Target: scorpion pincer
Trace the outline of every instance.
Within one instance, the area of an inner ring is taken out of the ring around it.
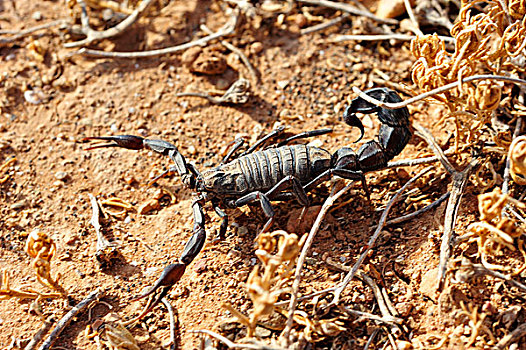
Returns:
[[[349,147],[340,148],[333,154],[322,148],[302,144],[286,145],[292,140],[330,133],[331,129],[316,130],[292,136],[271,148],[254,151],[264,142],[282,132],[283,128],[274,130],[236,158],[230,161],[233,154],[242,145],[242,141],[238,141],[219,166],[202,172],[198,171],[194,165],[187,162],[174,145],[163,140],[147,139],[138,136],[128,135],[97,137],[88,137],[83,140],[104,140],[112,143],[95,145],[87,149],[107,147],[120,147],[133,150],[149,149],[168,157],[173,161],[173,165],[155,180],[169,173],[175,173],[180,176],[184,185],[197,193],[192,205],[194,220],[193,234],[187,242],[177,263],[168,265],[163,271],[154,285],[146,292],[134,299],[135,300],[154,294],[141,317],[151,311],[180,279],[186,268],[200,252],[206,239],[203,205],[208,201],[222,220],[218,236],[224,237],[228,223],[228,217],[224,210],[258,202],[268,219],[261,231],[266,232],[273,222],[274,212],[271,201],[288,200],[294,198],[306,208],[310,203],[306,193],[319,184],[335,176],[353,180],[361,180],[368,197],[364,173],[386,167],[388,161],[401,152],[408,142],[412,134],[409,118],[409,113],[406,107],[394,110],[381,108],[359,97],[354,99],[344,112],[343,119],[350,126],[358,127],[361,132],[360,140],[364,133],[364,128],[356,113],[376,113],[381,123],[378,140],[367,141],[356,153]],[[393,91],[385,88],[367,90],[366,94],[383,102],[400,102],[401,98]]]

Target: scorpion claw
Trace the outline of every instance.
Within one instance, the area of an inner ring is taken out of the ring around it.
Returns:
[[[130,135],[119,135],[117,136],[109,136],[91,137],[87,137],[81,140],[84,141],[97,140],[112,141],[114,143],[99,144],[86,149],[89,150],[100,148],[113,147],[119,147],[134,150],[139,150],[144,148],[144,138],[138,136]]]
[[[185,271],[186,265],[182,263],[177,263],[168,265],[163,271],[158,279],[152,287],[148,290],[140,295],[136,297],[131,299],[130,301],[135,301],[144,298],[153,294],[159,290],[161,293],[159,300],[162,299],[173,285],[179,281]]]
[[[159,278],[151,288],[137,297],[131,299],[130,301],[134,301],[139,300],[148,296],[152,296],[151,297],[148,302],[143,311],[135,320],[139,320],[147,314],[158,304],[159,304],[169,291],[181,278],[185,271],[186,265],[181,263],[177,263],[175,264],[171,264],[166,267]]]

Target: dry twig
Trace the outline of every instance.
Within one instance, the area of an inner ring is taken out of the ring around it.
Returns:
[[[161,301],[165,306],[166,307],[169,314],[170,330],[170,350],[174,350],[176,349],[175,338],[176,327],[175,322],[175,317],[173,308],[169,301],[165,298],[162,298]]]
[[[334,185],[329,196],[324,202],[304,244],[300,255],[297,262],[297,265],[292,288],[291,297],[289,304],[288,312],[289,314],[285,329],[282,333],[282,336],[288,345],[290,345],[290,332],[292,328],[293,316],[297,305],[298,299],[297,295],[303,266],[306,256],[315,236],[319,229],[322,221],[328,211],[335,201],[351,188],[354,182],[351,182],[342,189],[336,192],[336,186]]]
[[[244,53],[238,48],[227,41],[225,40],[220,40],[220,43],[238,56],[248,69],[253,81],[255,83],[259,82],[259,78],[256,70],[250,62],[250,61]],[[203,31],[210,35],[214,32],[205,25],[203,23],[200,27]]]
[[[37,331],[31,340],[24,348],[24,350],[31,350],[35,349],[38,344],[43,338],[45,335],[51,328],[56,321],[53,316],[48,318],[49,319],[44,320],[43,324],[40,330]]]
[[[334,292],[334,297],[330,304],[331,305],[337,305],[339,302],[341,294],[348,284],[355,276],[363,262],[373,247],[383,228],[390,210],[403,192],[419,178],[434,168],[431,166],[424,169],[416,175],[400,188],[392,197],[387,204],[380,218],[378,226],[366,245],[364,250],[351,270],[346,276],[340,285],[337,286]]]
[[[49,350],[53,345],[62,332],[76,316],[80,312],[84,309],[92,302],[98,298],[100,294],[100,290],[96,290],[88,295],[85,299],[80,302],[75,306],[59,320],[56,326],[40,347],[39,350]]]
[[[52,21],[51,22],[39,25],[33,27],[18,31],[1,31],[0,34],[10,34],[14,36],[0,39],[0,46],[3,45],[8,44],[41,30],[52,28],[52,27],[64,25],[68,23],[68,21],[64,19]]]
[[[231,349],[243,349],[266,350],[285,350],[284,348],[278,347],[270,346],[257,342],[253,342],[253,344],[245,344],[235,343],[223,336],[217,333],[208,330],[202,329],[197,330],[191,330],[190,333],[200,333],[205,334],[218,340],[224,344]]]
[[[526,335],[526,323],[523,323],[510,333],[502,338],[496,345],[495,348],[497,350],[502,350],[506,349],[512,344],[516,343],[522,338]]]
[[[444,167],[453,177],[452,187],[445,214],[444,223],[444,231],[442,235],[442,240],[440,252],[440,260],[438,270],[437,283],[438,289],[442,288],[447,268],[447,264],[451,254],[451,248],[454,235],[454,229],[457,217],[459,206],[462,198],[465,185],[469,176],[473,170],[479,165],[479,159],[472,159],[463,171],[457,171],[448,160],[432,135],[429,131],[417,123],[414,123],[413,126],[417,132],[416,134],[424,139],[439,159]]]
[[[360,97],[369,102],[380,107],[388,109],[398,109],[432,96],[439,94],[457,87],[464,83],[479,80],[488,80],[503,81],[526,85],[526,80],[517,78],[497,75],[486,74],[484,75],[476,75],[464,78],[460,81],[456,81],[452,83],[442,86],[408,99],[401,102],[393,103],[386,102],[375,99],[365,93],[357,87],[353,86],[352,90],[360,96]]]
[[[77,51],[76,54],[80,54],[88,56],[96,57],[119,58],[123,58],[130,59],[152,57],[175,53],[178,52],[183,51],[191,47],[203,45],[212,40],[234,33],[239,17],[239,12],[234,10],[231,16],[224,26],[214,33],[187,43],[162,49],[139,52],[108,52],[99,50],[95,50],[83,48]]]
[[[106,30],[102,31],[93,30],[89,24],[89,17],[87,13],[87,7],[84,0],[76,0],[81,7],[81,22],[82,26],[81,31],[86,37],[85,39],[78,41],[63,44],[65,48],[71,48],[83,46],[87,45],[95,41],[110,38],[121,34],[140,18],[155,1],[156,0],[142,0],[136,9],[124,20],[115,26]]]
[[[98,262],[103,265],[108,263],[114,257],[116,253],[116,244],[108,241],[104,236],[101,231],[100,218],[100,209],[99,204],[96,198],[92,194],[88,194],[92,207],[92,211],[93,213],[90,222],[95,229],[97,237],[97,247],[95,255]]]
[[[365,34],[343,35],[336,35],[328,39],[328,42],[335,43],[343,42],[348,41],[379,41],[390,40],[409,41],[413,40],[418,37],[414,35],[395,33],[391,33],[387,34]],[[444,41],[450,43],[454,43],[456,39],[449,37],[439,36]]]
[[[350,17],[350,13],[344,13],[344,14],[326,22],[322,23],[306,28],[300,30],[300,34],[303,35],[310,34],[317,31],[323,30],[337,24],[342,22],[346,19]]]
[[[326,0],[297,0],[298,2],[307,3],[307,4],[321,6],[338,10],[349,13],[355,15],[365,17],[381,23],[392,24],[397,24],[399,21],[392,19],[386,19],[378,17],[373,14],[367,10],[363,10],[358,9],[351,5],[342,2],[338,2]]]

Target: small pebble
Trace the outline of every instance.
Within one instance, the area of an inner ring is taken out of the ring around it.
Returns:
[[[114,16],[114,14],[113,10],[107,8],[103,10],[102,11],[102,19],[106,22],[110,21]]]
[[[252,54],[256,55],[262,52],[264,47],[263,48],[263,44],[260,42],[256,42],[252,43],[249,49]]]
[[[32,104],[38,104],[42,103],[42,100],[38,93],[32,90],[26,90],[24,93],[24,99],[28,102]]]
[[[118,130],[118,128],[116,124],[111,124],[110,129],[112,132],[117,132]]]
[[[60,172],[55,173],[55,178],[62,181],[66,180],[68,176],[68,173],[63,171],[58,171]]]
[[[42,20],[43,16],[41,12],[39,11],[35,11],[32,15],[32,19],[33,19],[37,21],[38,21]]]
[[[216,83],[216,87],[221,90],[226,90],[230,85],[228,81],[228,80],[220,78],[221,79],[218,79]]]
[[[288,86],[289,82],[288,80],[281,80],[283,81],[278,81],[277,84],[280,88],[281,89],[283,90],[284,89]]]
[[[11,209],[16,210],[24,208],[26,205],[26,201],[24,200],[22,200],[15,203],[10,206]]]

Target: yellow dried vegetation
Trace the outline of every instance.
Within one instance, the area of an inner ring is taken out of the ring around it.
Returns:
[[[509,103],[502,85],[489,79],[476,82],[467,82],[460,84],[461,80],[473,75],[484,74],[495,74],[519,77],[526,72],[526,67],[521,60],[526,46],[526,2],[522,0],[504,1],[490,0],[486,1],[462,1],[459,15],[457,21],[451,30],[451,35],[456,39],[453,52],[448,52],[444,42],[436,34],[419,36],[411,42],[411,51],[417,60],[412,67],[412,80],[424,93],[450,83],[459,82],[458,87],[434,96],[434,98],[448,106],[449,112],[440,122],[453,118],[456,129],[456,142],[457,150],[461,143],[471,143],[480,136],[482,126],[490,122],[497,108]]]
[[[519,222],[512,218],[502,215],[502,211],[507,204],[514,204],[517,208],[526,209],[525,204],[513,198],[507,194],[503,194],[499,188],[495,188],[492,192],[482,194],[478,196],[480,217],[480,221],[472,223],[468,227],[471,236],[470,241],[477,243],[478,249],[478,254],[484,267],[490,270],[505,272],[513,276],[520,274],[526,267],[526,256],[524,235],[526,232]],[[519,267],[507,266],[493,264],[488,261],[488,257],[499,255],[504,247],[512,251],[519,250],[524,260]]]
[[[282,294],[290,292],[291,290],[287,283],[292,275],[296,259],[304,242],[306,235],[300,240],[296,234],[290,234],[279,229],[278,231],[261,233],[257,240],[258,248],[255,253],[263,266],[256,265],[250,274],[247,281],[247,288],[248,294],[253,303],[253,309],[249,317],[245,316],[228,304],[223,304],[243,325],[247,326],[248,332],[247,337],[253,337],[257,323],[260,318],[273,312],[275,307],[274,305]]]
[[[46,234],[38,230],[33,230],[28,236],[26,241],[25,250],[32,259],[33,257],[32,266],[35,270],[37,275],[37,279],[42,285],[58,291],[61,295],[66,296],[67,294],[63,288],[57,283],[60,278],[60,273],[55,280],[51,276],[51,260],[56,252],[56,246],[53,240]]]

